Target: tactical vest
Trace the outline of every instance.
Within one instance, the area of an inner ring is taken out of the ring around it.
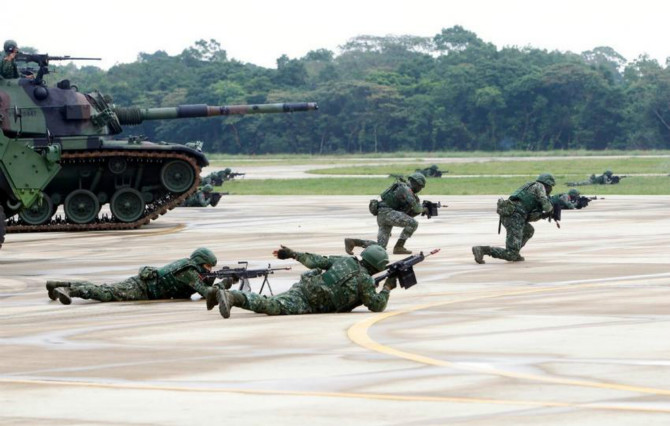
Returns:
[[[511,200],[519,203],[525,212],[528,213],[538,208],[538,206],[541,207],[533,194],[528,191],[529,188],[537,182],[529,182],[524,185],[515,191],[509,198]]]
[[[184,287],[184,283],[180,282],[177,277],[177,274],[189,268],[195,268],[196,272],[198,270],[197,266],[193,261],[188,258],[178,260],[158,269],[158,278],[155,282],[155,286],[149,285],[149,292],[160,295],[164,293],[172,293],[181,289]]]
[[[332,267],[322,274],[314,277],[304,277],[301,288],[310,305],[315,312],[336,312],[341,305],[349,302],[348,293],[343,285],[346,281],[355,275],[361,270],[358,261],[353,257],[347,257],[334,263]]]
[[[401,207],[395,194],[398,187],[403,184],[399,182],[396,182],[382,192],[380,195],[383,205],[379,207],[385,206],[396,210]]]

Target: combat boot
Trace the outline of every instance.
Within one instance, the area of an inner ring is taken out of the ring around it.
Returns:
[[[71,304],[70,288],[66,287],[57,287],[59,288],[55,288],[53,292],[54,292],[61,304],[67,305]]]
[[[475,262],[482,264],[486,263],[484,260],[484,255],[489,254],[490,254],[489,250],[487,250],[487,247],[481,246],[475,246],[473,247],[472,248],[472,252],[475,256]]]
[[[365,247],[365,243],[362,239],[345,238],[344,242],[345,244],[345,252],[350,255],[354,255],[353,251],[354,247]]]
[[[61,281],[47,281],[46,286],[47,292],[48,290],[48,295],[50,299],[55,301],[58,297],[55,292],[55,289],[61,287],[70,287],[70,283],[69,282]]]
[[[210,287],[207,292],[206,297],[206,306],[207,310],[211,310],[216,306],[217,306],[219,302],[218,301],[217,294],[219,290],[219,288],[215,287]]]
[[[404,247],[404,245],[406,241],[405,239],[399,239],[393,249],[393,254],[411,254],[412,252]]]
[[[216,294],[217,299],[220,313],[223,318],[226,319],[230,317],[230,309],[231,307],[228,292],[229,291],[217,289]]]

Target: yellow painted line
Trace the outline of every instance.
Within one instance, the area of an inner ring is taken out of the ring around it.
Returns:
[[[217,393],[233,393],[251,395],[264,395],[361,399],[411,402],[426,402],[451,403],[507,405],[522,406],[574,408],[600,410],[608,410],[670,413],[670,408],[649,407],[634,405],[584,404],[564,402],[542,401],[505,400],[459,397],[449,397],[425,395],[402,395],[371,393],[302,391],[250,389],[194,387],[186,386],[166,386],[135,383],[109,383],[87,382],[55,380],[21,379],[0,378],[0,383],[11,385],[40,385],[111,389],[190,392]]]
[[[612,285],[612,282],[602,283],[575,285],[536,289],[515,290],[480,296],[469,297],[456,300],[420,305],[399,311],[383,313],[362,321],[349,328],[348,337],[355,343],[367,349],[377,352],[424,364],[494,375],[511,378],[566,385],[607,389],[659,395],[670,395],[670,390],[613,383],[591,381],[513,372],[494,368],[481,367],[469,365],[465,363],[441,360],[397,349],[375,342],[368,334],[369,329],[374,325],[389,318],[431,308],[485,299],[537,293],[567,291]]]

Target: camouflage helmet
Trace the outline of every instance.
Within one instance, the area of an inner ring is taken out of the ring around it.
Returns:
[[[437,170],[438,169],[438,165],[434,164],[429,167],[429,168],[433,170]]]
[[[222,171],[227,174],[228,174],[232,172],[231,168],[226,168]]]
[[[413,181],[422,188],[425,187],[426,183],[426,179],[424,175],[423,174],[419,172],[415,172],[408,176],[409,181]]]
[[[552,187],[555,186],[555,182],[554,177],[550,174],[546,173],[544,174],[540,174],[536,180],[536,181]]]
[[[17,41],[11,40],[6,40],[4,43],[4,50],[6,53],[10,53],[19,47],[18,46],[16,42]]]
[[[213,266],[217,265],[217,259],[212,251],[204,247],[200,247],[191,253],[190,258],[192,261],[199,265],[206,264]]]
[[[213,186],[211,184],[207,184],[203,186],[202,191],[206,193],[212,192],[213,190]]]
[[[610,177],[614,174],[613,173],[612,171],[608,169],[608,170],[605,171],[604,174],[605,175],[609,177]]]
[[[372,267],[378,272],[386,268],[389,261],[388,255],[385,249],[379,245],[373,244],[364,249],[361,253],[361,256],[364,262],[365,262]]]
[[[568,195],[571,197],[578,197],[580,196],[580,192],[577,189],[573,188],[568,191]]]

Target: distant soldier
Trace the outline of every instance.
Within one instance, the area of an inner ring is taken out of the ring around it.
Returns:
[[[407,180],[399,179],[384,191],[381,195],[381,201],[372,201],[370,207],[371,213],[377,216],[378,230],[377,241],[348,238],[345,238],[345,251],[349,254],[353,254],[353,247],[367,247],[373,244],[377,244],[386,249],[393,227],[402,227],[403,229],[397,242],[393,249],[393,254],[411,254],[412,252],[404,247],[407,239],[411,237],[418,227],[418,223],[415,216],[425,213],[425,209],[422,205],[417,194],[426,186],[426,179],[423,174],[416,172],[408,176]]]
[[[388,256],[385,250],[377,245],[371,245],[361,252],[361,261],[354,256],[324,256],[308,253],[296,252],[284,246],[272,253],[280,259],[295,259],[307,267],[312,269],[302,274],[299,282],[294,284],[287,292],[268,297],[254,293],[235,290],[225,290],[217,286],[211,288],[207,298],[208,311],[218,304],[222,318],[229,318],[232,306],[269,315],[293,315],[315,313],[330,313],[349,312],[359,306],[363,305],[373,312],[381,312],[386,308],[390,291],[396,287],[396,276],[387,278],[381,292],[376,292],[372,275],[384,270],[388,263]]]
[[[434,164],[430,166],[430,167],[422,169],[416,169],[416,172],[422,173],[424,176],[429,177],[442,177],[443,173],[446,173],[446,171],[440,171],[437,165]]]
[[[549,197],[553,205],[560,203],[562,209],[577,209],[580,193],[577,189],[573,188],[566,193],[555,194]]]
[[[87,281],[47,281],[46,286],[49,298],[53,300],[57,299],[63,304],[70,304],[72,297],[97,300],[103,302],[166,299],[190,299],[191,295],[196,292],[205,297],[214,280],[203,280],[200,275],[210,271],[217,263],[217,259],[213,252],[206,248],[197,248],[189,257],[175,261],[161,268],[146,266],[140,267],[138,275],[117,283],[97,285]],[[223,286],[232,285],[232,280],[221,282]]]
[[[528,222],[550,217],[553,210],[553,206],[548,196],[555,185],[555,180],[551,174],[540,174],[535,182],[527,183],[518,189],[506,200],[501,199],[498,201],[497,212],[500,217],[500,221],[507,231],[505,248],[486,246],[475,246],[471,248],[476,262],[482,264],[486,262],[482,259],[485,255],[509,261],[523,261],[520,251],[534,234],[534,227]]]
[[[616,176],[613,176],[613,172],[611,170],[607,170],[601,175],[597,176],[594,174],[591,175],[588,180],[576,182],[568,182],[567,185],[570,186],[595,185],[599,185],[614,184],[619,183],[620,177]]]
[[[19,51],[16,41],[12,40],[8,40],[4,42],[4,50],[5,54],[0,64],[0,76],[6,79],[12,79],[19,78],[19,73],[15,62],[15,58]]]
[[[206,184],[195,192],[194,194],[190,196],[182,203],[181,207],[206,207],[210,205],[214,207],[217,205],[220,199],[220,194],[213,192],[213,188],[211,184]]]

